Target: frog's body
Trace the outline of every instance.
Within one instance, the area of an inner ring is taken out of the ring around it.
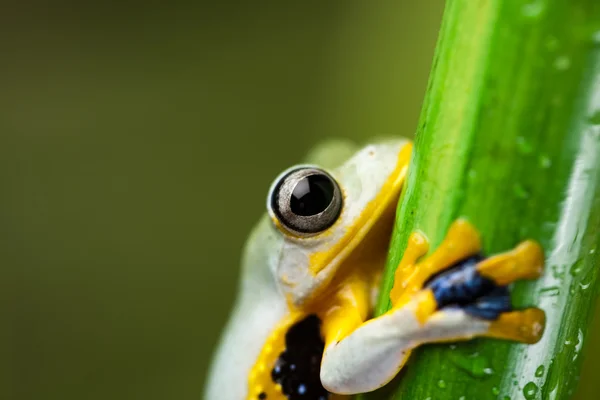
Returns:
[[[540,247],[532,241],[524,242],[512,252],[486,259],[480,256],[479,235],[467,221],[458,221],[453,224],[444,242],[427,259],[419,260],[428,250],[426,238],[417,232],[412,235],[396,275],[395,285],[390,295],[393,306],[389,313],[367,321],[372,311],[393,225],[396,205],[407,170],[412,144],[404,139],[369,145],[340,163],[353,149],[344,143],[330,142],[315,150],[311,161],[334,168],[330,173],[308,164],[285,171],[276,179],[269,193],[268,210],[251,235],[244,253],[241,281],[236,306],[224,333],[212,367],[205,393],[206,400],[291,400],[296,399],[325,400],[342,399],[343,395],[371,391],[385,384],[397,374],[414,347],[429,342],[469,339],[474,336],[488,336],[530,342],[538,341],[543,325],[543,313],[539,310],[511,311],[506,284],[518,279],[535,277],[540,273],[543,260]]]

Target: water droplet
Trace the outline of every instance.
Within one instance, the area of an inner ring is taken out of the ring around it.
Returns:
[[[493,387],[492,390],[492,394],[497,395],[501,394],[500,393],[500,389],[497,387]]]
[[[514,380],[513,383],[514,386],[517,386],[518,385],[518,381],[516,380]]]
[[[513,192],[516,197],[520,199],[528,199],[529,197],[529,193],[522,185],[517,183],[513,187]]]
[[[541,288],[539,292],[541,296],[554,297],[559,295],[560,293],[560,288],[557,286],[553,286],[551,287]]]
[[[510,396],[507,395],[503,397],[503,400],[511,400]]]
[[[582,270],[583,269],[584,261],[583,259],[579,259],[571,266],[570,271],[571,276],[575,276],[579,274]]]
[[[529,154],[533,152],[533,147],[524,137],[520,136],[516,138],[516,140],[517,150],[522,154]]]
[[[575,361],[579,354],[583,346],[584,337],[581,329],[578,330],[577,341],[575,347],[575,352],[574,356],[572,360]]]
[[[540,365],[536,370],[535,372],[535,376],[538,377],[538,378],[543,376],[545,369],[544,365]]]
[[[554,66],[556,70],[561,71],[565,71],[569,69],[571,65],[571,60],[566,56],[558,56],[554,62]]]
[[[543,1],[539,0],[535,0],[523,5],[521,10],[523,17],[531,19],[536,19],[540,17],[544,11],[545,5]]]
[[[594,254],[596,250],[597,249],[591,249],[589,252],[589,254]]]
[[[535,397],[538,391],[538,386],[533,382],[528,382],[523,389],[523,393],[526,399],[529,400],[533,400]]]
[[[552,164],[552,162],[550,158],[546,155],[541,154],[539,158],[539,166],[543,169],[549,169]]]
[[[487,377],[493,374],[493,370],[489,366],[490,364],[487,358],[477,352],[467,355],[462,352],[454,352],[449,355],[450,360],[458,367],[470,375],[475,378],[482,378]]]
[[[596,44],[600,44],[600,31],[597,31],[592,34],[592,42]]]
[[[460,396],[458,400],[466,400],[466,397],[464,396]]]
[[[445,389],[447,386],[445,381],[444,380],[440,380],[437,382],[437,386],[441,389]]]
[[[589,283],[580,283],[579,285],[582,291],[586,290],[590,287],[591,283],[592,282],[587,282]]]

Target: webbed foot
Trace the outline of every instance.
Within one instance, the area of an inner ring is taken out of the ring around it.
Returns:
[[[422,260],[417,260],[427,252],[428,246],[426,238],[418,233],[411,235],[404,257],[399,266],[391,296],[393,307],[398,308],[407,306],[413,308],[416,318],[429,332],[424,335],[425,342],[463,340],[475,336],[485,336],[535,344],[540,339],[545,323],[544,311],[536,308],[513,311],[507,285],[521,279],[535,279],[541,275],[544,261],[542,248],[536,242],[529,240],[522,242],[513,250],[486,258],[480,254],[481,246],[478,231],[467,221],[459,220],[453,223],[441,244],[433,253]],[[452,324],[461,324],[464,326],[452,326]]]

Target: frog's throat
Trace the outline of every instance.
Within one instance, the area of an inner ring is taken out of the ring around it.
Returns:
[[[392,207],[395,207],[407,173],[413,146],[411,141],[402,147],[398,155],[398,160],[396,166],[382,187],[380,191],[374,199],[370,201],[353,224],[349,227],[344,235],[330,248],[324,251],[315,253],[310,256],[309,263],[309,270],[314,277],[329,265],[336,264],[341,264],[363,240],[368,233],[381,221],[383,217],[388,215],[387,211]]]

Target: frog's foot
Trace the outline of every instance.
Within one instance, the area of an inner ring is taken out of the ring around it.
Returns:
[[[484,336],[510,340],[526,343],[535,343],[540,339],[546,318],[542,310],[533,308],[517,311],[512,309],[508,284],[521,279],[534,279],[541,275],[543,264],[543,253],[541,248],[535,241],[525,241],[518,245],[514,250],[487,258],[477,255],[458,262],[453,266],[432,278],[413,300],[415,304],[415,314],[428,332],[426,342],[464,340],[476,336]]]
[[[393,306],[397,307],[407,304],[415,294],[422,290],[426,282],[433,276],[447,269],[458,262],[479,253],[481,248],[481,242],[478,232],[470,223],[463,219],[459,219],[451,225],[446,236],[442,242],[432,254],[422,260],[418,259],[426,254],[429,248],[428,242],[425,236],[418,232],[413,233],[410,237],[403,257],[396,271],[394,285],[389,295]],[[420,296],[426,304],[428,296]]]
[[[479,235],[474,227],[465,220],[457,220],[450,228],[446,237],[437,249],[422,261],[417,261],[427,250],[427,240],[418,233],[411,235],[404,257],[396,274],[396,282],[391,294],[393,308],[407,307],[413,310],[415,317],[423,325],[437,313],[436,319],[443,318],[443,311],[452,310],[455,318],[457,308],[466,315],[462,323],[467,324],[467,317],[473,317],[480,328],[473,330],[472,334],[515,340],[528,343],[538,341],[544,324],[544,312],[536,308],[523,311],[513,311],[507,285],[517,280],[538,278],[541,274],[544,261],[543,251],[538,243],[528,240],[521,243],[511,251],[485,258],[480,253],[480,242]],[[440,332],[441,337],[448,337],[449,333],[446,327],[446,332]],[[471,336],[467,330],[464,335]],[[483,321],[487,324],[478,324]]]

